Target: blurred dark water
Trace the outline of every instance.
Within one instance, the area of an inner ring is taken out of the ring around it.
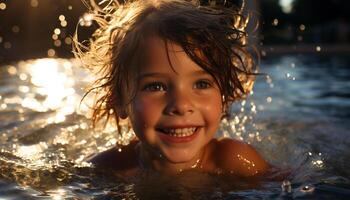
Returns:
[[[350,55],[272,55],[262,60],[260,71],[269,75],[257,77],[254,92],[249,98],[232,106],[232,118],[223,122],[218,134],[244,140],[254,146],[271,163],[278,166],[292,168],[292,174],[283,181],[263,181],[257,184],[249,182],[231,180],[219,175],[199,174],[184,174],[172,179],[155,174],[137,177],[127,180],[107,173],[98,173],[85,161],[88,156],[111,147],[119,140],[115,136],[115,127],[110,127],[104,131],[92,131],[88,117],[88,109],[84,102],[81,106],[80,102],[85,86],[92,82],[92,77],[85,71],[79,68],[80,62],[68,59],[42,59],[23,61],[0,67],[0,198],[7,199],[167,199],[325,199],[348,199],[350,195],[350,160],[350,143],[348,139],[350,135]]]

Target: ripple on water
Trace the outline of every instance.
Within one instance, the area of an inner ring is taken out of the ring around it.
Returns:
[[[287,181],[265,181],[259,186],[223,177],[204,174],[185,174],[175,179],[169,179],[154,174],[150,176],[144,175],[128,180],[106,173],[98,173],[85,161],[90,155],[108,148],[119,142],[114,133],[116,129],[113,125],[104,130],[93,131],[90,126],[88,105],[93,100],[88,98],[80,106],[80,99],[84,93],[84,89],[93,79],[92,75],[79,67],[80,63],[76,60],[62,59],[39,59],[19,62],[15,65],[0,67],[0,198],[18,199],[43,198],[53,199],[68,198],[88,199],[92,197],[104,199],[109,198],[135,198],[140,197],[161,198],[192,198],[213,199],[236,198],[269,198],[300,197],[317,198],[321,193],[341,198],[348,190],[350,184],[348,167],[350,164],[347,158],[350,146],[347,141],[349,124],[339,120],[336,115],[327,115],[328,110],[336,108],[335,102],[339,103],[340,109],[334,111],[339,114],[348,102],[348,97],[342,87],[326,87],[320,92],[320,88],[315,86],[325,84],[313,79],[304,63],[311,63],[295,57],[286,56],[282,59],[271,62],[271,66],[264,68],[270,77],[257,78],[256,90],[251,97],[239,104],[235,104],[231,109],[232,117],[222,123],[218,135],[227,136],[246,141],[254,146],[274,165],[292,168],[292,173]],[[317,79],[328,74],[322,74],[322,68],[318,68]],[[131,132],[122,137],[123,143],[130,138]],[[330,101],[329,97],[336,98],[343,101]],[[333,72],[335,81],[339,73]],[[294,82],[288,79],[296,76]],[[310,77],[310,81],[304,77]],[[318,185],[325,182],[323,186]]]

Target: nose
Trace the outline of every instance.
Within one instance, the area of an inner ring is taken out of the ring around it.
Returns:
[[[175,115],[182,116],[193,113],[194,109],[193,105],[193,101],[191,98],[189,93],[183,90],[175,90],[177,91],[172,91],[170,95],[168,97],[168,103],[165,110],[166,114],[171,115]]]

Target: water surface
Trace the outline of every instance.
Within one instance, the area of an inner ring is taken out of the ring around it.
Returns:
[[[89,118],[89,106],[94,99],[89,97],[84,102],[80,102],[86,87],[93,79],[89,73],[80,68],[80,63],[75,60],[65,59],[41,59],[22,61],[0,67],[0,199],[165,199],[257,199],[265,198],[290,199],[347,199],[350,195],[350,160],[350,144],[349,140],[350,116],[350,60],[348,55],[324,56],[283,55],[263,60],[259,70],[269,76],[258,76],[253,94],[247,100],[234,104],[231,109],[232,118],[224,121],[218,134],[246,141],[254,146],[272,164],[293,169],[293,173],[284,181],[267,181],[256,184],[249,182],[229,180],[223,176],[203,174],[184,174],[174,178],[168,178],[155,174],[142,176],[127,180],[104,173],[97,173],[86,161],[88,156],[107,149],[129,138],[131,133],[126,133],[124,138],[116,138],[115,127],[110,126],[104,131],[92,130]]]

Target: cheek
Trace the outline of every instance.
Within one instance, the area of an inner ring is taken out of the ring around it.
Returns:
[[[155,100],[151,98],[144,98],[140,97],[142,98],[136,98],[132,104],[131,115],[131,120],[135,126],[139,126],[141,125],[145,127],[149,126],[154,125],[159,118],[161,114],[161,102]]]
[[[205,115],[208,121],[216,122],[219,123],[221,119],[222,113],[222,107],[221,96],[219,95],[214,95],[210,98],[203,98],[201,102],[202,102],[203,112],[205,112]]]

